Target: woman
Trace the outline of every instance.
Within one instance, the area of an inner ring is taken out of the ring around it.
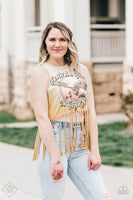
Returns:
[[[109,199],[109,195],[107,191],[99,171],[101,164],[101,160],[99,152],[98,139],[98,130],[97,126],[92,85],[88,69],[79,63],[77,49],[72,37],[72,32],[65,24],[58,22],[54,22],[49,24],[48,24],[43,33],[42,38],[42,43],[40,49],[40,54],[39,65],[33,70],[30,93],[31,97],[31,104],[33,108],[38,125],[38,129],[36,137],[33,158],[35,162],[40,182],[42,195],[42,200],[59,200],[63,199],[64,189],[65,189],[66,175],[68,175],[72,181],[82,194],[86,200],[98,200]]]

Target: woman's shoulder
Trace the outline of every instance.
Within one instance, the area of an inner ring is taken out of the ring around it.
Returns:
[[[38,65],[33,69],[31,77],[34,81],[40,80],[41,82],[41,80],[46,83],[47,82],[49,81],[49,74],[47,70],[44,66],[36,64]]]
[[[34,73],[38,75],[41,74],[41,73],[47,75],[45,74],[49,75],[49,74],[48,70],[46,66],[42,64],[40,65],[41,64],[37,64],[35,68],[33,70],[33,75]]]
[[[87,66],[86,66],[83,64],[79,63],[79,72],[84,75],[85,75],[89,74],[89,70],[88,70]]]

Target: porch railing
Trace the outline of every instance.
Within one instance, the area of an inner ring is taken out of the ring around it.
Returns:
[[[124,60],[125,56],[125,25],[91,25],[91,58],[93,62],[101,63],[102,62],[121,62]]]

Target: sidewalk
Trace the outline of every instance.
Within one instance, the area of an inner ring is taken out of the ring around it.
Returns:
[[[41,195],[39,182],[34,163],[32,160],[33,150],[31,149],[16,146],[3,143],[0,143],[0,156],[1,160],[0,165],[0,200],[9,200],[9,196],[7,195],[12,195],[11,200],[41,200]],[[133,200],[133,168],[122,168],[118,167],[118,168],[103,165],[100,170],[104,179],[109,192],[111,193],[112,200]],[[75,187],[71,181],[67,177],[67,181],[65,193],[64,200],[83,200],[83,198],[79,192]],[[10,180],[10,185],[8,187],[4,192],[3,189],[9,182]],[[121,190],[126,194],[119,194]],[[14,185],[12,188],[12,184]],[[126,193],[127,190],[127,195]]]

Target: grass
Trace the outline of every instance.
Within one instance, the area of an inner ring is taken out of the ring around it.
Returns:
[[[5,128],[0,128],[0,141],[3,142],[16,145],[29,148],[33,148],[34,147],[34,143],[35,137],[37,131],[37,127],[31,128],[9,128],[3,127]]]
[[[106,165],[118,166],[133,167],[133,153],[132,155],[133,149],[133,133],[128,132],[125,130],[126,126],[126,123],[118,122],[103,125],[99,125],[99,144],[100,152],[102,160],[102,163]],[[34,147],[35,135],[36,135],[37,127],[33,127],[35,128],[0,128],[0,141],[3,142],[25,147],[32,148]]]
[[[0,123],[8,123],[21,122],[35,121],[35,118],[30,119],[26,120],[22,120],[18,119],[11,114],[7,112],[3,111],[1,112],[0,113]]]
[[[102,125],[99,125],[99,146],[102,159],[102,163],[107,165],[120,166],[133,167],[133,153],[132,155],[133,149],[133,131],[132,133],[125,130],[125,129],[127,125],[126,123],[118,122],[114,123]]]

